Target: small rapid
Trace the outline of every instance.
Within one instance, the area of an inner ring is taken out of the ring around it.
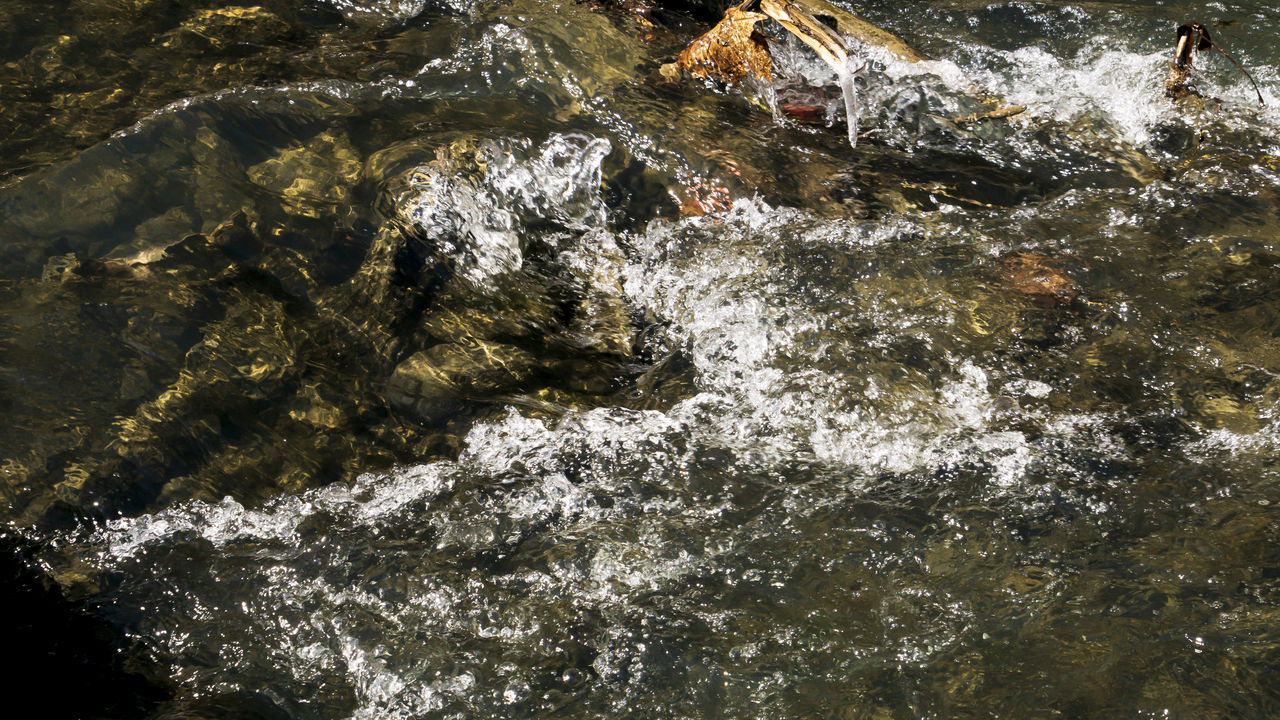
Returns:
[[[941,59],[911,64],[850,42],[857,69],[837,74],[793,40],[776,44],[777,96],[826,114],[812,123],[756,104],[752,92],[669,82],[656,70],[705,24],[701,6],[648,10],[574,3],[332,2],[296,12],[260,8],[289,28],[260,47],[217,40],[228,15],[175,18],[167,52],[226,52],[241,84],[158,100],[146,114],[0,188],[7,267],[1,287],[7,454],[0,489],[37,568],[66,597],[125,636],[119,653],[166,697],[141,715],[320,718],[709,717],[971,717],[1003,715],[1268,717],[1279,705],[1277,477],[1280,323],[1274,50],[1240,27],[1239,49],[1269,104],[1259,109],[1246,81],[1201,59],[1206,106],[1187,112],[1161,95],[1173,20],[1164,6],[933,3],[855,8]],[[978,92],[1028,107],[1009,120],[954,121],[979,109]],[[1230,13],[1280,22],[1273,10],[1240,3]]]

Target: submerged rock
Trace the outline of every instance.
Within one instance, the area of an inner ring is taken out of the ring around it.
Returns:
[[[184,207],[175,207],[138,225],[134,229],[135,242],[113,251],[112,255],[126,256],[153,248],[160,248],[192,233],[197,230],[197,223]]]
[[[514,346],[480,340],[467,343],[450,343],[438,345],[413,355],[397,366],[388,381],[387,394],[393,405],[426,421],[438,421],[456,410],[464,401],[489,399],[500,393],[513,391],[532,376],[539,362],[533,355]]]
[[[307,217],[318,217],[350,202],[350,190],[359,177],[364,163],[346,137],[331,130],[319,134],[303,145],[285,149],[274,157],[249,168],[247,174],[250,181],[272,194],[280,197],[287,210]]]
[[[1000,267],[1000,278],[1005,287],[1043,304],[1068,304],[1077,298],[1081,292],[1080,285],[1064,273],[1061,262],[1043,255],[1031,253],[1019,253],[1004,259]]]
[[[3,496],[30,525],[92,507],[95,513],[141,512],[186,499],[216,500],[228,494],[245,501],[353,477],[374,467],[457,452],[459,438],[450,420],[493,403],[539,403],[552,411],[614,391],[633,342],[628,306],[617,277],[622,254],[605,226],[600,169],[609,143],[579,135],[554,136],[542,144],[522,138],[488,141],[455,133],[387,148],[364,162],[343,128],[328,129],[263,157],[229,140],[235,129],[194,114],[179,114],[162,130],[179,132],[191,142],[138,163],[105,144],[87,153],[89,159],[24,181],[3,196],[9,229],[41,231],[40,241],[10,248],[33,253],[22,295],[4,309],[37,322],[22,302],[40,306],[39,322],[66,326],[56,353],[90,332],[95,355],[46,371],[50,385],[62,385],[87,362],[97,369],[83,386],[107,399],[74,432],[52,439],[47,398],[17,408],[31,420],[32,450],[13,460]],[[502,215],[521,254],[520,265],[468,276],[475,231]],[[370,213],[358,225],[348,213],[356,186],[381,189],[381,215]],[[446,221],[429,229],[398,214],[406,195]],[[55,179],[92,177],[93,192],[45,197]],[[134,198],[162,172],[172,183],[143,202]],[[85,216],[55,212],[77,203],[94,208]],[[43,240],[50,231],[73,230],[75,239]],[[429,172],[440,183],[429,188],[415,181]],[[100,236],[116,239],[110,248],[96,245]],[[123,232],[102,232],[105,221]]]
[[[185,20],[174,35],[161,43],[167,45],[183,42],[187,33],[217,45],[244,43],[267,43],[288,33],[291,27],[283,20],[261,6],[232,6],[219,8],[207,8],[198,10]]]

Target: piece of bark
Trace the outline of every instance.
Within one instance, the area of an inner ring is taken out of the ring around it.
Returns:
[[[756,24],[767,18],[764,14],[746,11],[738,7],[729,7],[721,21],[709,31],[696,39],[677,57],[676,66],[694,76],[727,84],[734,84],[749,76],[768,81],[772,80],[772,63],[765,38],[755,28]]]
[[[782,112],[800,122],[806,124],[818,125],[825,124],[826,110],[825,106],[802,103],[783,103],[778,107]]]

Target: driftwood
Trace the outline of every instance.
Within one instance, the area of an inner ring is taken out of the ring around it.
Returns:
[[[848,50],[840,36],[830,28],[819,21],[810,13],[793,0],[760,0],[760,9],[768,17],[773,19],[815,51],[824,62],[840,73],[848,68]]]
[[[839,34],[854,39],[863,44],[883,50],[903,61],[912,62],[925,62],[931,59],[911,46],[900,37],[824,0],[788,0],[788,3],[797,7],[809,15],[826,22]]]
[[[849,141],[852,146],[857,142],[856,92],[848,50],[840,34],[813,16],[806,7],[817,8],[836,25],[852,28],[864,37],[872,36],[897,48],[896,54],[905,51],[908,56],[918,55],[899,39],[821,0],[745,0],[741,5],[728,8],[722,20],[710,30],[693,41],[678,57],[675,67],[693,76],[728,84],[736,83],[749,76],[766,81],[772,81],[772,63],[766,40],[754,27],[763,19],[772,19],[815,51],[836,74],[839,79],[845,106]],[[670,77],[674,72],[664,67],[663,74]],[[759,13],[747,9],[758,4]],[[843,17],[843,22],[832,13]]]
[[[681,53],[676,62],[662,67],[661,75],[673,80],[683,71],[692,76],[732,85],[750,76],[767,82],[772,80],[772,63],[766,39],[755,27],[766,18],[773,20],[813,50],[837,74],[843,95],[850,145],[857,145],[856,89],[852,78],[855,73],[844,38],[849,38],[905,62],[918,63],[930,60],[902,39],[824,0],[745,0],[739,5],[728,8],[723,19],[709,31],[696,39]],[[969,94],[990,109],[952,120],[957,125],[1015,116],[1025,111],[1025,105],[1009,106],[998,97],[973,88]]]
[[[1012,117],[1023,113],[1027,109],[1025,105],[1013,105],[995,109],[990,111],[976,113],[956,118],[951,118],[952,122],[958,125],[974,123],[989,119],[1002,119]]]
[[[1165,95],[1172,99],[1180,100],[1190,97],[1200,97],[1193,81],[1194,60],[1196,53],[1213,48],[1225,57],[1248,78],[1257,94],[1260,104],[1265,105],[1264,99],[1254,79],[1235,59],[1213,40],[1207,28],[1197,21],[1178,26],[1176,33],[1177,42],[1175,48],[1174,58],[1170,64],[1170,72],[1165,83]]]
[[[754,26],[767,18],[766,14],[746,11],[740,6],[728,8],[723,19],[709,31],[693,41],[677,58],[676,66],[693,76],[726,84],[734,84],[749,76],[768,81],[772,79],[771,68],[772,60],[769,54],[766,40]]]
[[[675,66],[696,76],[728,83],[736,82],[747,75],[768,79],[768,73],[757,70],[769,65],[747,59],[761,51],[767,52],[761,35],[753,29],[755,24],[766,17],[772,18],[816,51],[828,65],[843,67],[847,61],[847,49],[841,37],[848,37],[907,62],[924,62],[931,59],[910,46],[906,41],[824,0],[746,0],[742,4],[728,8],[723,19],[709,31],[695,40],[681,54]],[[760,12],[747,11],[750,7],[757,4]],[[672,70],[666,69],[663,74],[669,75]]]

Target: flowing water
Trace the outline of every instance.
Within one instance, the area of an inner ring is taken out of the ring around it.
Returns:
[[[1280,140],[1280,11],[1266,3],[870,1],[850,6],[940,60],[913,66],[856,43],[859,142],[851,149],[836,75],[774,27],[776,87],[726,91],[664,80],[658,68],[717,17],[707,8],[524,0],[262,0],[260,6],[157,0],[9,1],[0,17],[0,408],[0,484],[14,621],[31,632],[9,654],[82,690],[45,702],[67,716],[186,718],[827,718],[1091,717],[1263,718],[1280,716]],[[1268,104],[1259,107],[1247,79],[1214,52],[1197,60],[1203,104],[1162,97],[1176,24],[1199,19],[1255,77]],[[958,125],[946,120],[984,110],[975,93],[1029,106],[1018,118]],[[816,125],[768,108],[789,103],[819,108]]]

